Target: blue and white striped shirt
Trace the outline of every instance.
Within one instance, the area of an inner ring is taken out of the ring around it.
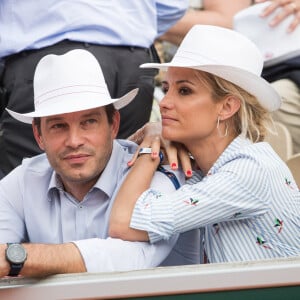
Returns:
[[[188,183],[170,194],[164,194],[152,189],[147,190],[137,201],[131,222],[131,227],[148,231],[152,243],[162,239],[167,239],[176,232],[184,232],[193,228],[200,228],[205,229],[204,243],[207,256],[210,262],[222,262],[245,261],[300,255],[300,192],[290,171],[286,165],[273,150],[270,145],[264,142],[254,144],[238,136],[225,150],[212,167],[205,177],[197,170]]]

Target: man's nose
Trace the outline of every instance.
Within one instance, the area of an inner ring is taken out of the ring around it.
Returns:
[[[66,141],[66,145],[73,148],[76,148],[82,145],[83,145],[84,141],[84,136],[81,131],[80,128],[76,127],[72,128],[73,127],[69,128],[69,129]]]

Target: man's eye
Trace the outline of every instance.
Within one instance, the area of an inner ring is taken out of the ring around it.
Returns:
[[[95,119],[88,119],[84,121],[83,124],[85,125],[89,125],[97,123],[97,120]]]
[[[65,125],[61,123],[56,123],[58,124],[54,124],[50,127],[54,129],[59,129],[64,128]]]

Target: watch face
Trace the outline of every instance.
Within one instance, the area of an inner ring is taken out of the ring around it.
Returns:
[[[7,248],[6,253],[7,259],[11,262],[15,264],[19,264],[24,262],[25,261],[27,256],[26,251],[20,244],[12,244]]]

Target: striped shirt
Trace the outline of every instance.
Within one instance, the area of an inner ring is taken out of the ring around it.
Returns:
[[[195,171],[193,177],[180,189],[169,194],[165,194],[152,189],[146,190],[137,201],[131,221],[131,227],[148,231],[152,243],[162,239],[167,239],[176,232],[184,232],[193,228],[201,228],[204,232],[204,246],[209,262],[222,262],[245,261],[300,255],[300,192],[290,171],[286,165],[273,150],[270,145],[264,142],[253,143],[238,136],[224,151],[205,176],[199,171]]]

